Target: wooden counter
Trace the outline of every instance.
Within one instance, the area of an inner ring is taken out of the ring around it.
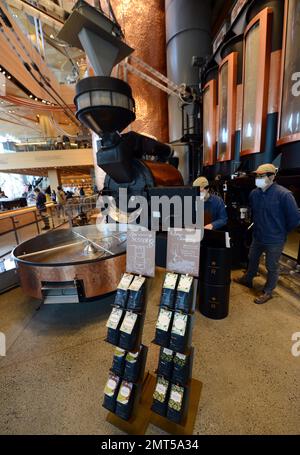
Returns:
[[[14,230],[14,223],[16,228],[20,228],[20,227],[36,222],[36,216],[38,215],[37,211],[36,206],[30,206],[22,208],[0,212],[0,235]],[[51,208],[55,205],[51,202],[46,204],[47,208]]]

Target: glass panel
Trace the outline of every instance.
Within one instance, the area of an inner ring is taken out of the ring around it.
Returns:
[[[286,46],[283,87],[281,120],[280,131],[280,137],[284,137],[292,134],[300,133],[300,98],[299,77],[297,79],[295,75],[293,80],[293,74],[298,73],[299,76],[300,67],[300,56],[298,43],[300,38],[300,4],[299,0],[290,0],[289,3],[287,23]]]
[[[90,98],[90,93],[88,92],[89,93],[84,93],[78,97],[76,102],[78,107],[78,110],[83,109],[90,106],[91,105]]]
[[[111,92],[109,91],[93,91],[92,93],[91,91],[92,101],[92,105],[95,106],[103,106],[108,105],[108,106],[112,105],[111,98]]]
[[[204,134],[203,141],[203,157],[204,165],[210,162],[210,151],[212,147],[212,132],[210,129],[210,118],[211,114],[210,109],[211,104],[210,101],[210,97],[212,96],[210,88],[208,86],[204,93],[203,98],[203,130]]]
[[[219,85],[220,89],[219,98],[219,124],[218,147],[218,159],[221,160],[225,159],[225,157],[228,145],[228,61],[222,67],[219,75],[220,79],[220,83]]]
[[[242,147],[242,150],[253,150],[255,146],[255,133],[256,123],[255,125],[256,113],[257,85],[259,73],[258,63],[259,45],[259,30],[260,26],[258,22],[248,33],[246,39],[245,64],[244,90],[243,111]]]
[[[122,107],[126,109],[129,109],[129,99],[126,95],[118,93],[114,93],[112,94],[113,104],[115,106]]]

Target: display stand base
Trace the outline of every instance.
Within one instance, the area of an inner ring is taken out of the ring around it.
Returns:
[[[128,421],[123,420],[115,414],[110,411],[107,416],[106,421],[115,426],[115,427],[128,434],[135,435],[144,435],[147,429],[150,420],[152,399],[156,382],[154,376],[149,373],[147,373],[144,380],[142,388],[140,401],[137,405],[133,415]]]
[[[150,423],[168,433],[174,435],[193,435],[194,427],[198,409],[202,386],[203,384],[199,381],[195,379],[191,379],[190,390],[190,400],[186,418],[182,424],[177,424],[171,421],[166,418],[159,415],[151,411]]]

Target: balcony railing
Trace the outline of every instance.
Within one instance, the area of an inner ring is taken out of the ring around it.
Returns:
[[[0,142],[0,153],[28,152],[37,151],[61,150],[65,149],[69,149],[92,148],[92,141],[90,137],[83,137],[79,136],[74,138],[62,137],[33,138],[27,138],[23,140],[17,141],[12,141]]]

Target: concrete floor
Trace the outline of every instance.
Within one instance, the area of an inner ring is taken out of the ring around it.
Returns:
[[[102,395],[113,354],[113,347],[103,341],[106,334],[105,324],[110,311],[109,301],[77,305],[53,305],[43,306],[37,311],[40,302],[27,298],[18,288],[0,296],[0,330],[7,335],[8,356],[0,358],[0,434],[122,434],[105,420],[107,412],[102,408]],[[275,298],[263,306],[254,305],[252,292],[233,283],[231,289],[231,304],[229,317],[221,321],[207,319],[197,312],[193,336],[195,350],[194,377],[204,382],[194,434],[300,434],[300,359],[291,355],[292,333],[300,331],[300,301],[278,289]],[[154,336],[158,299],[163,276],[158,270],[147,311],[143,342],[150,346],[147,367],[152,372],[157,366],[157,348],[150,343]],[[147,434],[162,434],[158,428],[149,425]]]

